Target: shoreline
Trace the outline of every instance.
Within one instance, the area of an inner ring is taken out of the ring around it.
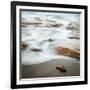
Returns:
[[[80,76],[80,62],[77,60],[73,60],[73,58],[69,60],[65,59],[54,59],[50,61],[38,64],[28,65],[21,65],[21,78],[34,78],[49,77],[55,77],[70,76]],[[67,71],[68,72],[63,72],[63,73],[56,69],[56,66],[62,64],[65,66],[65,67]]]

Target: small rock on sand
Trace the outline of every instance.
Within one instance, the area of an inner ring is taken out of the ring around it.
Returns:
[[[67,71],[64,66],[63,64],[56,66],[56,69],[60,71],[61,72],[66,72]]]

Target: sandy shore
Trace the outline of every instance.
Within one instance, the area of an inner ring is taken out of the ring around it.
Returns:
[[[80,74],[80,64],[79,60],[70,59],[66,60],[68,59],[61,59],[63,60],[57,59],[53,59],[53,60],[43,63],[39,64],[27,65],[21,65],[21,78],[33,78],[48,77],[52,77],[67,76],[79,76]],[[67,71],[68,72],[61,72],[58,70],[56,68],[57,65],[61,65],[59,64],[63,64],[65,67]]]

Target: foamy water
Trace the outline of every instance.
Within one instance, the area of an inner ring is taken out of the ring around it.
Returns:
[[[64,27],[57,28],[53,28],[39,27],[24,27],[23,29],[22,27],[21,33],[22,37],[21,35],[21,41],[23,41],[27,43],[28,45],[28,46],[25,50],[21,50],[21,63],[25,65],[34,64],[42,63],[48,61],[55,59],[62,58],[62,59],[65,58],[70,58],[65,56],[59,55],[57,55],[55,49],[56,47],[61,46],[72,48],[78,49],[80,45],[79,40],[71,39],[69,39],[69,36],[72,35],[72,31],[68,30]],[[39,49],[41,49],[41,51],[37,52],[30,50],[34,48]],[[52,39],[52,41],[49,41],[49,39]]]

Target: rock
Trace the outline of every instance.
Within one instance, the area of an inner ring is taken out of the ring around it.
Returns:
[[[30,50],[37,52],[43,51],[41,49],[33,48]]]
[[[72,22],[68,24],[66,28],[72,30],[79,30],[80,26],[79,24],[75,22]]]
[[[50,25],[53,27],[57,27],[64,26],[62,25],[64,24],[54,23]]]
[[[47,40],[50,42],[54,41],[54,40],[50,38],[50,39]]]
[[[24,49],[28,47],[28,46],[25,42],[21,42],[21,49]]]
[[[78,37],[69,37],[69,39],[81,39]]]
[[[56,50],[57,54],[67,56],[73,58],[80,59],[80,51],[68,48],[62,47],[60,47],[60,46],[56,48]]]
[[[59,65],[55,67],[57,68],[56,69],[60,71],[61,72],[66,72],[67,71],[64,66],[65,65]]]
[[[59,22],[45,19],[42,20],[38,17],[34,17],[33,19],[26,21],[28,20],[23,20],[21,23],[21,27],[24,27],[30,25],[28,26],[41,27],[49,27],[50,28],[63,26],[63,24]]]

